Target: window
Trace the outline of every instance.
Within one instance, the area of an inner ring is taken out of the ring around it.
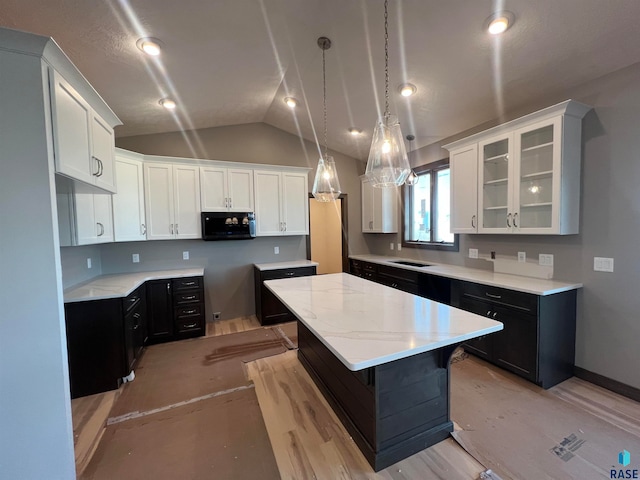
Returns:
[[[413,186],[404,186],[404,209],[403,246],[411,247],[458,251],[458,236],[450,232],[450,175],[449,160],[445,159],[430,164],[415,168],[415,172],[418,176],[418,182]]]

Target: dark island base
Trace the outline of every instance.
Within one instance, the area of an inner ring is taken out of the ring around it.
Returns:
[[[311,331],[298,321],[298,358],[332,407],[372,467],[376,472],[414,454],[447,438],[453,430],[453,424],[450,420],[449,393],[449,360],[457,344],[355,372],[349,370],[335,356]]]

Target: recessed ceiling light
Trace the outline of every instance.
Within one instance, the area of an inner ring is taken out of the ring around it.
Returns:
[[[295,98],[291,97],[286,97],[285,96],[284,101],[290,108],[294,108],[298,105],[298,101]]]
[[[401,95],[405,97],[409,97],[417,92],[417,87],[414,85],[410,83],[406,83],[399,85],[398,90]]]
[[[348,127],[348,132],[353,136],[358,136],[362,134],[363,132],[362,130],[354,127],[350,127],[349,129]]]
[[[149,37],[139,38],[136,43],[137,47],[142,51],[147,54],[151,56],[158,56],[161,52],[161,42],[157,39]]]
[[[491,34],[496,35],[503,33],[509,28],[513,25],[515,18],[514,14],[510,12],[506,11],[502,11],[494,14],[489,17],[485,22],[486,27],[487,31]]]
[[[168,98],[164,98],[159,101],[160,105],[169,110],[172,110],[176,108],[176,102]]]

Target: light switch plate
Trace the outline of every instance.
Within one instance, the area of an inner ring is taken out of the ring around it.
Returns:
[[[390,250],[394,250],[394,244],[392,241],[390,244]]]
[[[87,268],[90,269],[92,268],[92,260],[89,256],[89,258],[87,258]]]
[[[183,260],[189,260],[189,251],[183,251],[183,252],[182,256]]]
[[[539,265],[542,266],[548,266],[552,267],[554,263],[554,258],[553,254],[539,254]]]
[[[594,257],[594,271],[610,272],[614,272],[614,258],[598,257]]]
[[[274,248],[274,254],[279,254],[279,248],[280,247],[276,246]]]
[[[526,263],[526,252],[518,252],[518,262],[524,263],[525,261]]]
[[[397,251],[401,251],[402,247],[402,245],[403,244],[399,243],[397,245]]]
[[[133,254],[132,255],[132,262],[135,263],[139,263],[140,259],[139,254],[135,253]]]
[[[478,257],[478,249],[470,248],[469,249],[469,258],[473,258],[477,259]]]

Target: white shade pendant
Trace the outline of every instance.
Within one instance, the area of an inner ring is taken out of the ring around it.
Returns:
[[[404,183],[411,170],[404,143],[404,139],[396,116],[389,113],[389,82],[388,59],[388,0],[384,1],[385,55],[385,108],[383,116],[379,118],[374,131],[365,174],[374,187],[384,187],[399,186]]]
[[[327,152],[327,136],[326,91],[325,51],[331,47],[331,41],[326,37],[319,37],[317,43],[322,50],[323,72],[323,99],[324,143],[325,153],[319,159],[312,189],[312,194],[317,201],[324,202],[334,201],[341,195],[341,190],[334,159]]]
[[[374,187],[388,187],[402,185],[411,171],[402,134],[396,115],[387,115],[378,121],[374,131],[365,174]]]
[[[334,201],[340,196],[341,192],[340,185],[336,169],[334,158],[331,156],[325,156],[324,158],[320,158],[317,167],[312,192],[317,201],[325,202]]]

